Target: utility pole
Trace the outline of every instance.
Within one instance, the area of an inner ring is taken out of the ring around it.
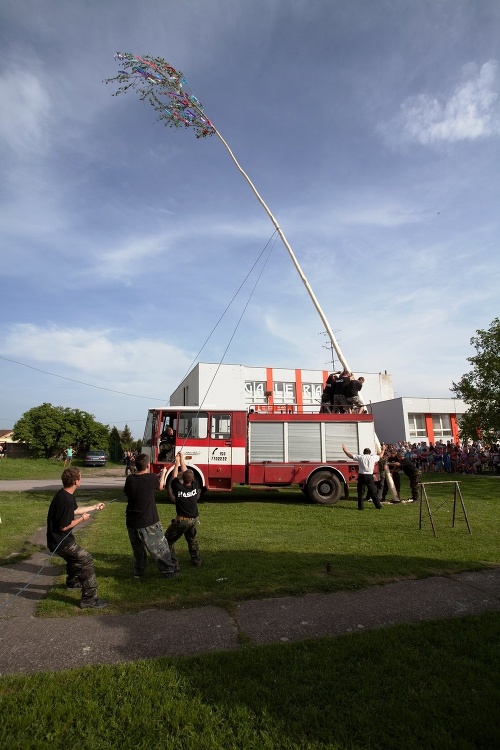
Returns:
[[[335,349],[332,340],[330,339],[328,331],[323,331],[318,334],[329,338],[328,342],[322,345],[322,348],[328,349],[330,352],[332,367],[332,372],[335,371]],[[338,328],[335,332],[336,333],[338,332]],[[331,362],[329,361],[326,363],[328,364]]]

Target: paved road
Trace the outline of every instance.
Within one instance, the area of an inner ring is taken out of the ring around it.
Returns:
[[[0,491],[27,491],[41,489],[52,490],[56,491],[62,487],[60,479],[47,480],[31,479],[24,479],[22,480],[0,480]],[[118,488],[123,489],[125,478],[124,476],[116,477],[87,477],[83,476],[81,486],[81,490],[90,489],[101,489]]]

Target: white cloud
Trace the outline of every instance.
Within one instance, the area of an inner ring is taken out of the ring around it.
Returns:
[[[54,326],[45,328],[32,324],[14,324],[8,329],[4,339],[0,344],[2,355],[54,374],[87,382],[100,387],[155,398],[164,397],[166,401],[171,391],[166,392],[165,383],[179,381],[191,363],[187,353],[164,341],[145,338],[131,338],[124,332],[108,329],[63,328]]]
[[[478,68],[473,63],[463,67],[462,80],[455,88],[452,94],[447,98],[424,93],[409,97],[402,103],[399,115],[387,130],[399,129],[403,140],[416,141],[424,145],[443,143],[451,143],[500,135],[500,109],[498,105],[498,82],[496,61],[492,60]]]
[[[18,70],[11,70],[0,77],[0,99],[2,103],[2,118],[0,118],[0,136],[17,155],[27,155],[36,151],[38,154],[45,145],[44,125],[50,113],[51,102],[47,93],[38,78],[31,73]]]

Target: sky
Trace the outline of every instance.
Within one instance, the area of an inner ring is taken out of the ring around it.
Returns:
[[[45,402],[89,412],[106,425],[129,428],[141,438],[148,408],[168,403],[170,395],[197,361],[330,370],[332,354],[325,328],[273,224],[217,135],[199,140],[191,130],[166,128],[152,107],[132,92],[114,98],[117,85],[102,82],[118,73],[116,51],[159,56],[183,73],[189,87],[278,221],[353,373],[389,372],[397,396],[450,397],[452,384],[470,370],[471,338],[500,314],[500,2],[494,0],[109,0],[1,0],[0,35],[3,53],[0,69],[0,223],[2,324],[0,328],[0,429],[11,429],[24,412]]]

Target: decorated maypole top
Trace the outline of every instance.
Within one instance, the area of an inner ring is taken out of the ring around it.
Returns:
[[[197,98],[186,91],[187,82],[182,73],[171,66],[162,57],[142,56],[120,52],[115,54],[115,58],[122,68],[116,76],[105,80],[106,84],[113,82],[120,84],[114,95],[122,94],[133,88],[138,93],[141,101],[148,101],[153,107],[166,126],[180,128],[185,127],[194,129],[197,138],[203,138],[216,134],[227,150],[237,168],[245,178],[274,225],[294,264],[324,325],[337,356],[345,370],[351,371],[341,351],[332,329],[280,226],[247,174],[242,168],[225,140],[204,113],[203,107]]]
[[[182,73],[171,66],[161,57],[154,58],[148,55],[140,56],[129,53],[116,53],[114,57],[122,67],[117,76],[106,80],[105,83],[116,82],[121,84],[114,95],[125,93],[131,88],[137,92],[141,101],[149,101],[159,115],[159,119],[169,126],[178,128],[189,127],[195,131],[197,139],[213,135],[217,132],[210,121],[205,117],[202,106],[196,97],[184,91],[187,82]]]

